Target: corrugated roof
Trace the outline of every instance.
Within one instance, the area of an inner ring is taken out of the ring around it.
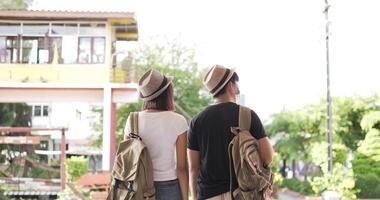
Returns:
[[[11,10],[7,9],[5,10],[0,10],[0,19],[39,19],[62,20],[77,20],[81,19],[94,20],[119,19],[131,19],[135,22],[135,16],[133,12],[116,12],[94,11],[70,11],[48,10]]]
[[[96,174],[88,173],[80,177],[76,182],[79,186],[84,187],[98,186],[107,185],[110,183],[111,177],[111,173],[107,172],[103,172]]]
[[[60,192],[58,191],[6,191],[2,194],[4,194],[4,196],[43,196],[56,195]]]

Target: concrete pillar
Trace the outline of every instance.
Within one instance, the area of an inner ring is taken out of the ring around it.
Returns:
[[[49,138],[48,139],[48,151],[54,151],[54,144],[53,139]],[[50,167],[51,163],[51,162],[54,158],[54,156],[49,154],[48,157],[48,164]]]
[[[60,148],[61,152],[60,159],[61,167],[60,171],[61,181],[61,189],[62,191],[65,190],[66,182],[66,162],[65,164],[66,158],[66,148],[65,135],[65,131],[66,130],[62,129],[61,134],[61,141]]]
[[[111,103],[111,126],[110,143],[110,169],[112,170],[114,162],[116,155],[116,146],[117,148],[116,139],[116,116],[117,118],[116,111],[116,103]]]
[[[112,168],[116,150],[116,104],[112,102],[112,90],[109,86],[104,88],[103,111],[103,130],[102,153],[102,170],[105,171],[110,171]]]

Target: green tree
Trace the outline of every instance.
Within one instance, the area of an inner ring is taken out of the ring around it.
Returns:
[[[29,108],[26,104],[22,103],[0,103],[0,126],[11,126],[13,127],[20,126],[24,127],[31,126],[31,113]],[[15,9],[26,10],[33,0],[0,0],[0,9]],[[11,155],[13,151],[26,151],[31,153],[34,149],[30,145],[22,146],[4,144],[0,146],[0,151],[7,149],[8,156],[5,157],[9,159],[8,161],[12,162]],[[29,133],[18,133],[13,135],[25,135]],[[4,157],[0,157],[0,163],[4,161]]]
[[[380,110],[380,99],[378,95],[373,95],[369,97],[354,96],[350,97],[334,97],[333,105],[334,119],[334,132],[345,145],[353,151],[355,151],[358,147],[359,142],[363,140],[366,136],[367,132],[362,128],[361,123],[362,118],[368,113],[372,111]]]
[[[208,94],[202,82],[205,71],[200,69],[195,59],[195,53],[194,48],[188,46],[181,43],[180,38],[169,40],[159,37],[153,38],[147,42],[142,42],[133,52],[132,62],[130,57],[126,57],[123,63],[128,63],[136,68],[135,82],[137,82],[137,78],[142,76],[141,75],[149,69],[156,69],[168,75],[173,77],[174,92],[174,96],[176,104],[176,112],[180,113],[189,121],[192,117],[206,106],[211,103],[212,99]],[[129,112],[140,111],[143,103],[139,101],[135,103],[128,103],[120,106],[117,111],[117,139],[119,143],[123,137],[123,131]],[[101,146],[102,143],[101,134],[95,142],[96,146]],[[101,130],[101,126],[99,123],[96,130]],[[101,113],[101,109],[96,111]]]
[[[0,9],[16,9],[25,10],[27,9],[30,4],[31,6],[32,0],[0,0]]]
[[[320,150],[324,148],[315,144],[323,144],[326,139],[326,112],[325,101],[323,98],[319,104],[307,105],[300,109],[291,111],[285,110],[274,115],[271,122],[266,128],[268,134],[272,137],[280,133],[282,137],[276,144],[276,150],[280,155],[281,159],[301,158],[318,165],[323,164],[318,161],[325,160],[324,156],[328,153],[322,155]],[[347,157],[345,152],[347,152],[347,146],[351,151],[355,151],[359,142],[364,139],[366,132],[361,126],[361,120],[365,114],[374,110],[380,110],[379,104],[380,100],[378,95],[373,95],[369,97],[352,96],[354,97],[334,97],[333,105],[334,131],[334,162],[343,164]],[[366,120],[370,123],[378,117],[376,113],[369,117],[373,120]],[[315,159],[317,154],[320,159]]]
[[[311,148],[313,143],[322,140],[321,124],[323,124],[324,112],[320,105],[308,105],[301,109],[292,111],[288,110],[283,111],[274,115],[270,124],[265,127],[269,135],[273,138],[279,138],[275,145],[276,152],[278,153],[282,160],[282,173],[285,177],[285,169],[287,166],[287,161],[292,159],[292,168],[295,173],[295,166],[297,161],[303,161],[306,165],[304,173],[305,173],[305,181],[307,177],[309,165],[311,162]]]
[[[23,103],[0,103],[0,126],[7,127],[29,127],[32,125],[31,116],[31,108],[27,104]],[[34,153],[34,146],[30,145],[22,145],[4,144],[0,144],[0,151],[6,150],[6,156],[1,156],[0,163],[4,162],[6,158],[10,164],[12,163],[15,157],[15,152],[25,152],[29,155]],[[30,133],[0,133],[0,135],[7,136],[23,136],[30,135]],[[13,171],[12,174],[16,174],[16,171]]]
[[[140,77],[143,73],[149,69],[157,69],[170,76],[174,77],[173,81],[175,92],[175,99],[177,106],[177,111],[189,119],[212,101],[203,85],[203,76],[206,72],[201,70],[195,60],[195,53],[194,48],[182,44],[179,37],[173,40],[167,40],[160,38],[152,38],[149,42],[143,43],[134,51],[134,64],[137,68],[137,77]],[[161,42],[155,42],[157,41],[163,41]]]
[[[374,111],[365,115],[362,120],[361,123],[363,129],[368,132],[366,135],[364,140],[359,143],[359,147],[355,153],[355,158],[353,161],[353,169],[356,175],[356,182],[357,188],[361,191],[357,194],[361,198],[376,198],[380,197],[380,129],[378,129],[380,124],[380,111]]]

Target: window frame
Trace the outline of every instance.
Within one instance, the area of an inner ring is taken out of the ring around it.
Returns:
[[[50,106],[46,104],[34,104],[36,105],[31,105],[32,109],[32,117],[42,117],[47,118],[45,117],[50,117]],[[40,115],[36,115],[35,113],[36,109],[36,107],[40,107]],[[43,108],[47,108],[47,115],[44,114],[44,110],[46,110]]]
[[[92,37],[84,36],[82,37],[78,37],[78,43],[77,48],[78,46],[77,53],[77,63],[80,64],[103,64],[105,63],[105,59],[106,39],[105,37],[98,36]],[[81,39],[90,39],[90,62],[86,63],[84,62],[80,62],[80,43]],[[103,53],[104,57],[103,62],[94,62],[93,57],[95,53],[94,48],[94,40],[96,39],[103,39],[104,41],[104,48]]]
[[[37,53],[37,62],[31,64],[52,64],[52,59],[50,54],[55,52],[53,52],[50,47],[52,38],[61,38],[61,44],[64,36],[72,36],[77,37],[77,58],[75,63],[63,63],[59,58],[58,64],[63,64],[67,65],[74,64],[105,64],[106,60],[106,52],[107,46],[108,30],[109,26],[107,21],[77,21],[79,22],[62,20],[56,21],[43,21],[39,20],[35,21],[27,21],[27,22],[20,20],[0,20],[0,24],[14,24],[19,25],[20,29],[18,34],[4,34],[0,33],[0,37],[17,37],[16,48],[16,62],[12,62],[12,58],[9,62],[0,62],[0,64],[28,64],[29,62],[25,63],[23,60],[23,42],[25,37],[47,37],[49,42],[47,50],[49,51],[48,59],[48,63],[39,63],[38,52]],[[79,62],[79,48],[80,38],[84,37],[91,38],[90,62],[87,63]],[[33,33],[24,34],[24,24],[48,24],[48,30],[46,34],[31,34]],[[63,24],[65,28],[65,26],[69,24],[71,25],[76,24],[76,34],[52,34],[52,26],[55,24]],[[94,62],[93,56],[95,55],[94,38],[103,38],[104,42],[103,53],[103,62]],[[99,26],[105,30],[96,34],[84,34],[80,33],[80,24],[96,24],[95,28]],[[62,56],[62,43],[61,45],[60,54],[60,59]],[[7,51],[8,48],[4,49]],[[10,56],[13,57],[13,55]]]

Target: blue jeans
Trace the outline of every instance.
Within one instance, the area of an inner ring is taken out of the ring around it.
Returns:
[[[178,179],[174,179],[176,180],[164,181],[155,181],[154,184],[156,192],[155,194],[156,200],[182,200],[182,196],[180,187]]]

